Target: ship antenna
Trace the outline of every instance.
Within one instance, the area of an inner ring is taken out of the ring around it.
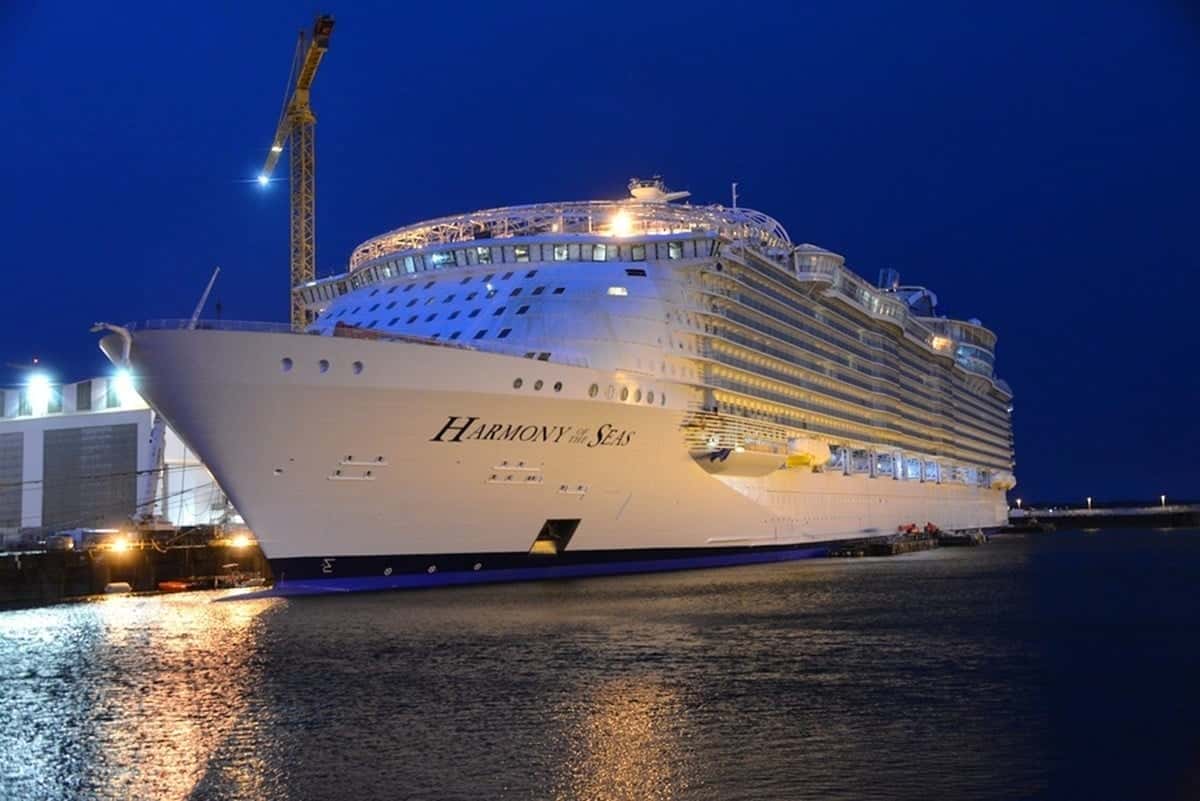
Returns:
[[[736,209],[738,206],[738,191],[737,193],[738,182],[732,182],[731,186],[732,202],[732,208]]]

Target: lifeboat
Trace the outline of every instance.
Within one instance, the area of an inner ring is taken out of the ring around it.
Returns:
[[[784,455],[772,450],[740,446],[705,450],[692,450],[691,455],[698,465],[710,474],[743,477],[757,477],[767,475],[784,467]]]
[[[1005,490],[1005,491],[1013,489],[1016,485],[1016,480],[1012,473],[1000,471],[993,474],[991,480],[991,487],[994,489]]]
[[[786,461],[787,468],[810,467],[824,465],[831,458],[831,451],[827,443],[813,438],[803,437],[797,437],[788,439],[788,453]]]

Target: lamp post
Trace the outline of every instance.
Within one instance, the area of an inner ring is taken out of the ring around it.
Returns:
[[[1021,497],[1016,499],[1016,504],[1019,510],[1022,506],[1022,501]]]
[[[1160,505],[1165,508],[1165,501],[1166,497],[1164,493],[1163,495],[1160,496]]]
[[[1088,511],[1092,511],[1092,497],[1088,496],[1086,500],[1087,500]]]

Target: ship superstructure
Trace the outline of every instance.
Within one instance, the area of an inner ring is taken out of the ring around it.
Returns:
[[[141,390],[201,455],[260,538],[283,589],[378,588],[717,565],[814,555],[832,542],[929,522],[950,530],[1001,526],[1012,477],[1011,390],[993,374],[996,336],[978,322],[936,317],[936,296],[920,287],[868,284],[831,251],[793,242],[779,222],[752,209],[688,205],[655,180],[631,182],[629,200],[551,203],[487,210],[418,223],[372,238],[354,251],[348,272],[295,289],[316,318],[306,335],[255,326],[200,324],[195,331],[160,322],[105,339],[106,352],[132,364]]]

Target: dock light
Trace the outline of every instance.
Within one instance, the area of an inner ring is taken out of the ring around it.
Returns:
[[[30,375],[27,382],[27,395],[30,407],[30,413],[34,416],[41,416],[47,414],[51,393],[51,386],[49,377],[41,372]]]
[[[1165,501],[1166,497],[1165,494],[1160,496],[1160,502],[1161,506],[1165,507]]]
[[[133,405],[139,402],[141,399],[135,388],[132,375],[128,369],[121,368],[114,376],[113,379],[119,405],[123,407]]]
[[[264,187],[268,185],[270,180],[268,176],[264,174],[260,174],[257,178],[259,185]]]
[[[630,236],[633,232],[633,220],[626,210],[620,210],[614,215],[610,221],[610,230],[612,235],[619,237],[625,237]]]
[[[237,549],[242,549],[248,547],[251,543],[250,538],[244,534],[239,534],[232,537],[231,546]]]
[[[1017,497],[1016,502],[1017,507],[1019,510],[1022,506],[1022,499]]]
[[[1087,504],[1089,511],[1092,510],[1092,497],[1088,496],[1086,500],[1087,500]]]
[[[129,550],[130,544],[127,538],[123,536],[113,539],[109,549],[115,552],[124,552]]]

